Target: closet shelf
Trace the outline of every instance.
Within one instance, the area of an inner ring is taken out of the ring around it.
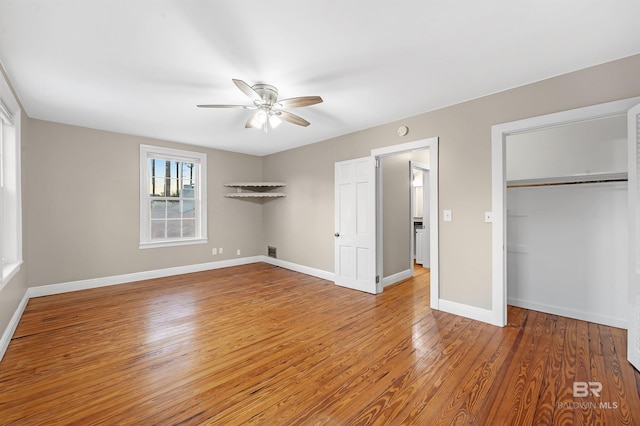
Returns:
[[[626,181],[628,180],[628,172],[614,172],[612,173],[589,173],[564,176],[513,180],[508,180],[506,184],[508,188],[512,188],[534,186],[547,186],[573,184],[600,183]]]

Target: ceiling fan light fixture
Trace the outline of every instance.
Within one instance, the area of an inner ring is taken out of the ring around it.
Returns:
[[[270,129],[274,129],[280,125],[282,121],[286,121],[295,125],[306,127],[311,124],[303,118],[282,109],[283,108],[295,108],[304,107],[324,102],[320,96],[308,96],[289,98],[278,101],[278,90],[272,85],[260,83],[252,86],[241,80],[236,79],[232,79],[235,85],[246,95],[252,100],[253,105],[198,104],[197,107],[204,108],[240,108],[257,111],[251,115],[244,127],[249,128],[260,129],[266,132]]]
[[[267,120],[268,115],[266,111],[263,109],[259,109],[256,113],[254,118],[255,122],[258,126],[262,126]]]
[[[276,115],[272,113],[270,115],[268,120],[271,127],[275,129],[275,128],[281,124],[282,120]]]

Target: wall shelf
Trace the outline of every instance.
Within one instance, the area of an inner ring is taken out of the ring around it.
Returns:
[[[238,192],[225,194],[224,196],[228,198],[261,198],[265,199],[270,198],[278,198],[285,197],[287,194],[280,192],[269,192],[273,189],[287,186],[282,182],[234,182],[232,183],[226,183],[222,185],[226,187],[236,188]]]

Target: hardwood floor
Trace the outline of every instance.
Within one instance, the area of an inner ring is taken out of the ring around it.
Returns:
[[[590,424],[621,425],[640,424],[640,374],[626,362],[626,331],[510,306],[508,327],[500,328],[429,309],[428,271],[417,267],[414,278],[388,288],[378,297],[342,288],[327,281],[260,263],[33,299],[29,303],[0,366],[0,423],[21,425],[88,424],[352,425],[369,424],[585,425]],[[573,382],[601,382],[601,396],[573,397]]]

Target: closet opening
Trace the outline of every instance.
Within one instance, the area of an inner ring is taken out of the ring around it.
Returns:
[[[621,328],[626,328],[626,308],[628,288],[627,129],[626,115],[616,115],[507,136],[505,143],[506,161],[507,255],[507,304]]]

